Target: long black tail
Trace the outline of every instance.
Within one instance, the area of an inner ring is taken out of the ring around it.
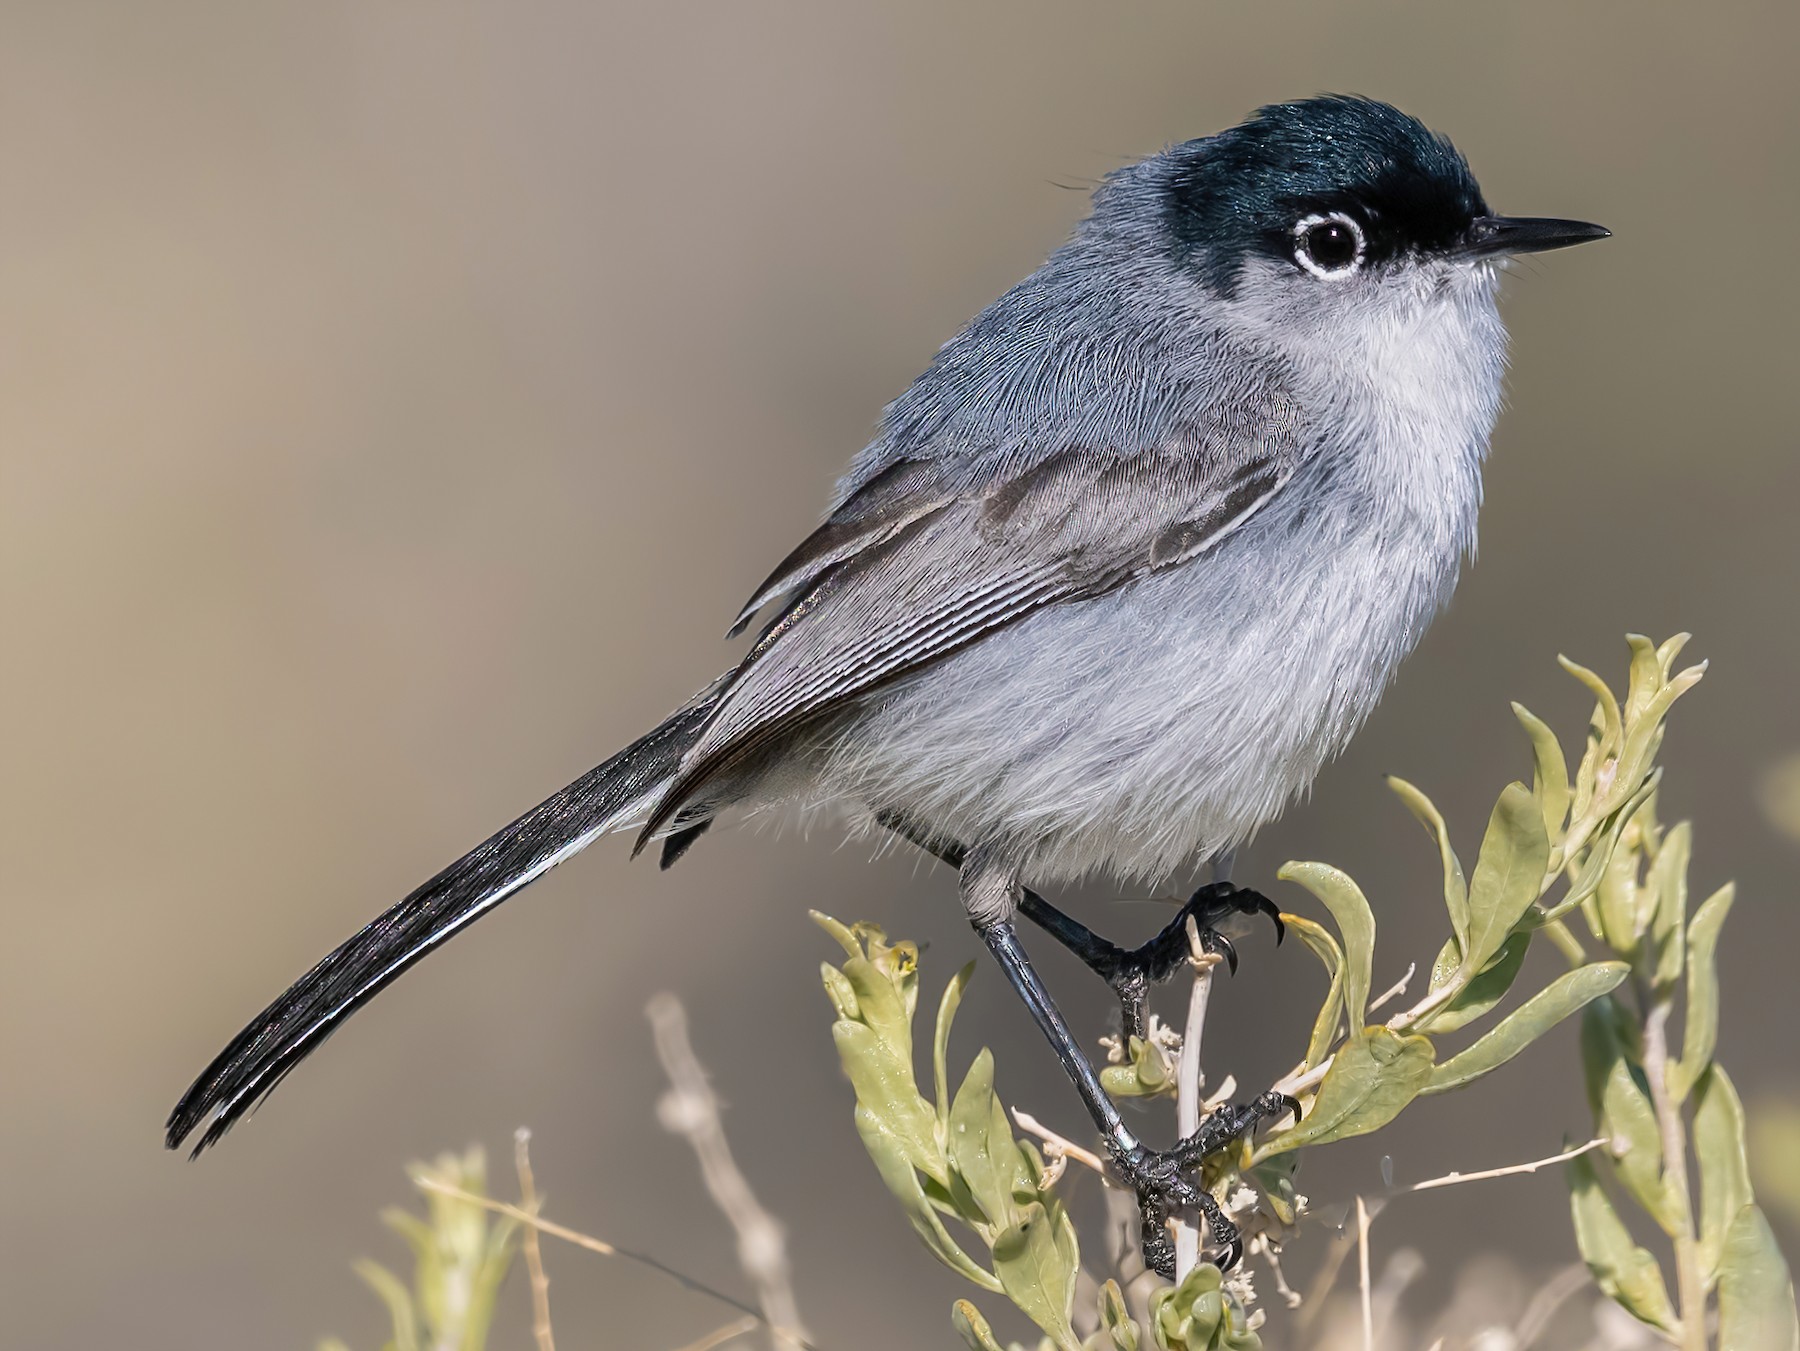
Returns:
[[[645,801],[669,781],[717,697],[711,689],[642,738],[546,800],[450,865],[334,950],[261,1013],[204,1070],[174,1108],[167,1122],[166,1146],[175,1150],[205,1123],[192,1157],[212,1145],[350,1016],[417,961],[530,882],[607,831],[641,818]]]

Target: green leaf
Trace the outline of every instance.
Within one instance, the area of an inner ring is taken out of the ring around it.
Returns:
[[[1628,681],[1628,691],[1622,712],[1623,721],[1628,726],[1638,722],[1650,704],[1654,694],[1665,684],[1665,674],[1656,646],[1645,636],[1638,634],[1627,634],[1626,639],[1631,652]]]
[[[1619,754],[1613,789],[1615,793],[1628,791],[1648,770],[1662,736],[1662,723],[1673,703],[1702,679],[1706,666],[1702,664],[1673,676],[1655,692],[1626,732]]]
[[[860,1012],[853,987],[839,970],[828,963],[821,963],[821,979],[827,994],[839,1018],[851,1021],[860,1021]]]
[[[1376,922],[1366,899],[1353,881],[1339,870],[1320,863],[1290,862],[1279,871],[1278,878],[1302,885],[1324,904],[1331,913],[1343,938],[1343,1001],[1349,1025],[1354,1030],[1366,1022],[1366,1008],[1370,987]]]
[[[1485,968],[1541,893],[1548,865],[1549,845],[1540,810],[1531,792],[1516,782],[1502,791],[1491,816],[1471,881],[1469,897],[1470,931],[1460,974],[1467,980]]]
[[[1603,1188],[1589,1156],[1583,1154],[1568,1163],[1572,1215],[1578,1247],[1598,1286],[1609,1297],[1640,1320],[1665,1331],[1674,1331],[1677,1321],[1658,1263],[1649,1252],[1636,1245]]]
[[[1175,1076],[1168,1055],[1159,1044],[1133,1035],[1127,1041],[1125,1063],[1105,1066],[1101,1071],[1102,1086],[1112,1096],[1144,1098],[1175,1094],[1176,1090]]]
[[[1387,1124],[1422,1090],[1432,1075],[1433,1047],[1423,1036],[1405,1036],[1379,1026],[1367,1028],[1340,1047],[1324,1077],[1310,1109],[1302,1122],[1265,1140],[1252,1157],[1257,1163],[1291,1150],[1365,1134]]]
[[[1298,1154],[1288,1154],[1256,1164],[1248,1171],[1251,1178],[1260,1190],[1271,1211],[1282,1224],[1291,1226],[1298,1221],[1297,1190],[1293,1181],[1299,1161]]]
[[[1435,1067],[1423,1094],[1437,1094],[1455,1089],[1503,1065],[1565,1018],[1619,986],[1629,973],[1629,964],[1614,961],[1590,964],[1564,974],[1519,1007],[1468,1048]]]
[[[1101,1326],[1115,1351],[1138,1351],[1141,1340],[1140,1328],[1130,1314],[1117,1281],[1109,1278],[1100,1287],[1098,1303]]]
[[[1002,1288],[997,1278],[972,1260],[951,1237],[924,1191],[904,1144],[883,1128],[880,1122],[860,1106],[855,1113],[855,1125],[866,1149],[884,1183],[899,1202],[908,1219],[927,1247],[939,1260],[971,1281],[997,1293]]]
[[[1670,1072],[1670,1091],[1677,1102],[1684,1101],[1694,1084],[1707,1072],[1716,1049],[1719,1017],[1719,991],[1715,959],[1721,928],[1734,900],[1734,887],[1729,883],[1701,904],[1688,928],[1688,973],[1682,1055]]]
[[[1002,1351],[987,1322],[973,1304],[966,1300],[958,1300],[953,1304],[952,1319],[953,1326],[962,1337],[970,1351]]]
[[[1336,1038],[1341,1019],[1344,959],[1341,948],[1328,931],[1310,919],[1284,912],[1282,918],[1289,932],[1296,934],[1321,961],[1327,970],[1330,985],[1315,1020],[1309,1043],[1305,1062],[1308,1068],[1323,1062]]]
[[[1624,830],[1653,795],[1660,780],[1659,769],[1613,814],[1589,840],[1580,870],[1565,897],[1538,918],[1537,927],[1563,917],[1593,896],[1605,879]],[[1598,938],[1602,936],[1596,928],[1593,935]]]
[[[821,928],[834,938],[844,950],[847,957],[856,958],[863,956],[862,944],[855,938],[850,928],[834,918],[818,910],[809,910],[809,917]]]
[[[1711,1290],[1717,1279],[1728,1230],[1741,1209],[1753,1201],[1749,1172],[1746,1120],[1742,1103],[1722,1065],[1714,1065],[1699,1079],[1694,1091],[1693,1142],[1700,1173],[1700,1249],[1702,1269],[1707,1288]]]
[[[1583,1013],[1582,1044],[1584,1071],[1598,1132],[1608,1138],[1618,1177],[1637,1202],[1672,1236],[1676,1231],[1680,1217],[1663,1179],[1660,1134],[1648,1093],[1639,1080],[1617,1032],[1616,1010],[1610,998],[1592,1000]]]
[[[1608,685],[1596,673],[1564,656],[1558,656],[1559,664],[1594,694],[1597,702],[1595,722],[1598,732],[1597,745],[1601,757],[1615,754],[1623,739],[1621,712],[1616,698]]]
[[[941,1183],[949,1181],[936,1136],[936,1112],[918,1094],[910,1061],[901,1058],[896,1047],[881,1038],[868,1024],[840,1019],[833,1024],[832,1032],[844,1070],[851,1081],[860,1108],[876,1120],[886,1132],[902,1144],[912,1165]]]
[[[954,1019],[964,992],[975,970],[975,961],[970,961],[961,968],[947,984],[940,1002],[935,1028],[933,1045],[934,1103],[940,1127],[947,1129],[950,1100],[947,1063],[948,1045]]]
[[[1075,1337],[1070,1321],[1079,1257],[1073,1226],[1059,1204],[1051,1208],[1036,1202],[1024,1207],[1020,1217],[995,1239],[993,1247],[994,1270],[1009,1298],[1061,1347],[1079,1351],[1079,1339]]]
[[[1467,943],[1470,921],[1468,892],[1462,867],[1450,841],[1446,824],[1436,807],[1424,793],[1408,781],[1389,775],[1387,784],[1434,838],[1438,847],[1443,878],[1443,895],[1459,952]]]
[[[1531,940],[1531,930],[1524,930],[1510,935],[1486,968],[1469,981],[1453,999],[1427,1018],[1419,1029],[1440,1033],[1455,1031],[1491,1011],[1508,993],[1522,966]]]
[[[392,1344],[396,1351],[419,1351],[420,1342],[417,1315],[411,1294],[402,1281],[384,1266],[366,1259],[353,1263],[353,1270],[381,1299],[388,1309],[393,1331]]]
[[[1014,1224],[1018,1217],[1013,1194],[1022,1185],[1030,1186],[1004,1110],[993,1090],[994,1063],[991,1052],[985,1048],[977,1056],[956,1094],[949,1116],[947,1144],[953,1168],[966,1184],[986,1220],[999,1230]]]
[[[1560,839],[1568,814],[1571,798],[1567,763],[1559,741],[1551,729],[1522,705],[1516,702],[1511,707],[1532,743],[1534,766],[1533,792],[1541,807],[1547,838]]]
[[[1800,1323],[1797,1319],[1795,1293],[1791,1277],[1765,1216],[1756,1205],[1742,1206],[1729,1229],[1724,1246],[1719,1287],[1719,1351],[1793,1351],[1800,1346]]]
[[[1655,908],[1648,918],[1649,939],[1655,959],[1654,983],[1661,988],[1668,988],[1681,978],[1685,957],[1685,931],[1687,926],[1688,870],[1692,839],[1691,826],[1684,822],[1673,827],[1663,839],[1649,872],[1646,889],[1654,900]]]

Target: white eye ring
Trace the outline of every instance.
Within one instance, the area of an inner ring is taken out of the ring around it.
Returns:
[[[1353,273],[1361,265],[1365,250],[1365,237],[1361,226],[1353,217],[1341,212],[1308,215],[1297,222],[1294,230],[1295,240],[1295,259],[1305,270],[1322,279],[1338,279]],[[1328,266],[1315,259],[1308,245],[1306,235],[1317,227],[1326,224],[1340,225],[1348,230],[1354,241],[1354,253],[1349,261],[1333,266]]]

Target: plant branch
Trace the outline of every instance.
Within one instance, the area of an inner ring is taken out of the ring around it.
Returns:
[[[523,1228],[521,1244],[527,1264],[533,1309],[533,1334],[539,1351],[556,1351],[548,1301],[548,1279],[544,1269],[538,1228],[528,1225]],[[521,1207],[535,1215],[540,1206],[529,1156],[530,1130],[521,1126],[515,1133],[515,1164],[521,1192]]]
[[[1708,1351],[1705,1323],[1705,1289],[1694,1225],[1687,1168],[1685,1131],[1679,1108],[1669,1088],[1669,1058],[1667,1024],[1672,1011],[1672,1002],[1664,996],[1653,1004],[1643,1023],[1644,1049],[1643,1065],[1661,1141],[1664,1189],[1674,1205],[1674,1234],[1680,1322],[1679,1334],[1682,1351]]]
[[[1184,1139],[1198,1131],[1204,1111],[1202,1092],[1201,1047],[1214,967],[1222,959],[1204,950],[1195,919],[1190,915],[1186,926],[1190,949],[1190,961],[1194,974],[1182,1044],[1177,1065],[1177,1137]],[[1200,1227],[1190,1218],[1178,1217],[1174,1222],[1176,1257],[1175,1278],[1178,1286],[1198,1263],[1201,1247]]]
[[[665,1128],[684,1136],[697,1155],[709,1193],[737,1232],[739,1263],[754,1283],[775,1351],[784,1343],[803,1346],[806,1336],[793,1293],[782,1230],[778,1222],[761,1206],[731,1155],[719,1115],[717,1100],[688,1039],[685,1009],[671,993],[655,995],[647,1008],[659,1057],[672,1087],[659,1104],[659,1116]]]

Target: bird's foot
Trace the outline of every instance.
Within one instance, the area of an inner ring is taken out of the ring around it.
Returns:
[[[1242,1236],[1215,1199],[1195,1178],[1207,1158],[1255,1129],[1259,1122],[1277,1120],[1289,1113],[1299,1120],[1300,1104],[1283,1093],[1267,1092],[1250,1103],[1225,1105],[1205,1119],[1196,1131],[1165,1152],[1139,1146],[1113,1152],[1112,1163],[1121,1180],[1136,1192],[1141,1220],[1141,1237],[1146,1265],[1169,1280],[1175,1275],[1175,1248],[1166,1224],[1173,1212],[1183,1209],[1198,1211],[1204,1217],[1213,1247],[1222,1250],[1215,1264],[1228,1271],[1242,1258]]]
[[[1146,1034],[1146,1007],[1149,988],[1172,977],[1192,955],[1186,926],[1190,918],[1195,922],[1204,951],[1222,956],[1231,972],[1235,974],[1239,958],[1230,940],[1216,926],[1235,914],[1266,914],[1274,925],[1278,945],[1286,933],[1276,905],[1259,892],[1221,880],[1202,887],[1193,894],[1167,926],[1135,950],[1116,949],[1094,965],[1121,1001],[1126,1036],[1141,1036]]]

